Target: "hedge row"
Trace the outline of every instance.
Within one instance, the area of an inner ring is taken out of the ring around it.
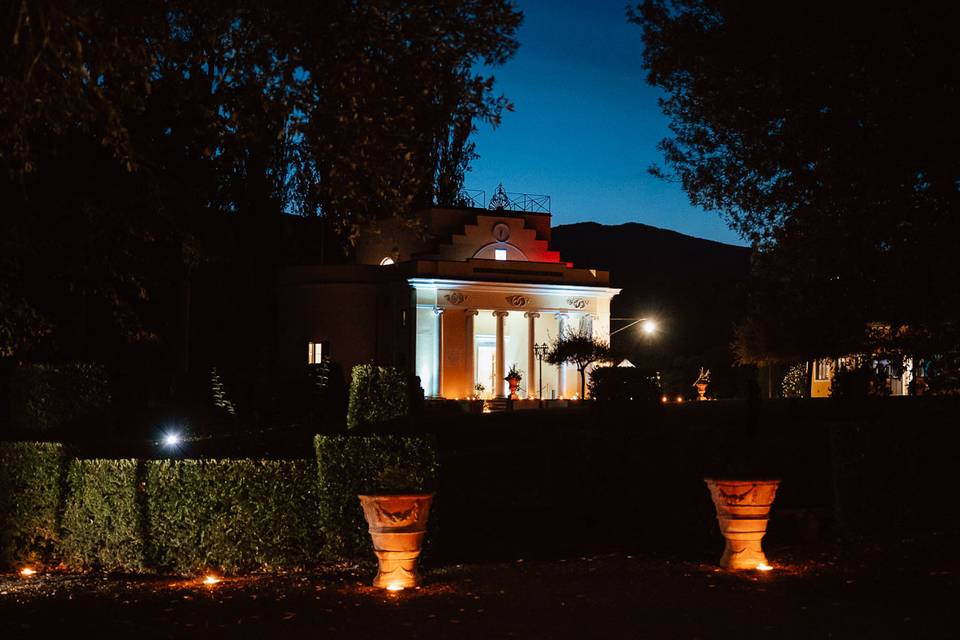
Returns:
[[[436,475],[436,451],[427,439],[399,437],[316,438],[317,461],[213,460],[66,460],[61,445],[46,443],[0,443],[0,564],[11,567],[28,562],[49,566],[61,563],[69,569],[192,574],[211,568],[227,573],[304,567],[323,559],[369,553],[370,545],[356,494],[382,487],[430,488]]]
[[[374,436],[362,437],[317,435],[315,439],[315,446],[319,484],[319,517],[326,555],[334,557],[367,555],[372,547],[362,510],[356,496],[365,493],[394,493],[430,491],[434,489],[438,468],[437,452],[434,439],[427,437]]]
[[[32,442],[2,443],[0,447],[0,563],[8,566],[24,562],[48,564],[55,555],[59,542],[58,519],[62,493],[62,473],[64,458],[63,446],[59,444]]]

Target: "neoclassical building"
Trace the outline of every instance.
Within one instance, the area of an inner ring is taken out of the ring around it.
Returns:
[[[542,363],[542,381],[533,346],[539,343],[549,343],[568,327],[579,327],[604,340],[609,336],[610,301],[621,290],[609,287],[609,273],[562,262],[559,253],[550,249],[550,214],[503,210],[434,208],[421,213],[417,230],[396,223],[383,225],[379,233],[363,239],[357,249],[355,264],[298,266],[286,269],[279,286],[279,356],[289,369],[327,356],[348,371],[354,364],[370,362],[401,367],[418,376],[427,397],[465,398],[470,396],[501,397],[507,395],[506,372],[514,365],[523,373],[521,397],[537,398],[542,387],[544,398],[574,398],[579,392],[577,371]]]

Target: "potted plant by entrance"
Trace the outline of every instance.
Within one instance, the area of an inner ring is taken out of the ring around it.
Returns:
[[[510,386],[510,400],[517,400],[517,387],[520,386],[520,381],[523,380],[523,376],[515,363],[510,366],[510,370],[504,378]]]
[[[434,493],[415,492],[415,479],[398,467],[391,467],[383,470],[379,477],[378,492],[359,496],[378,561],[378,572],[373,582],[373,586],[395,591],[415,587],[420,583],[416,568],[426,533],[430,508]]]
[[[710,379],[710,371],[701,367],[698,377],[693,385],[697,389],[698,395],[697,401],[703,401],[707,400],[706,396],[706,392]]]
[[[757,436],[757,425],[759,421],[759,387],[754,379],[747,389],[747,416],[745,433],[734,435],[727,444],[727,450],[723,452],[723,464],[718,466],[716,473],[704,478],[713,501],[720,530],[725,540],[725,548],[720,560],[720,567],[737,570],[767,570],[771,568],[762,548],[762,540],[766,532],[771,508],[781,480],[771,476],[768,459]]]
[[[518,399],[517,392],[518,386],[522,378],[522,374],[518,368],[518,364],[512,364],[507,374],[504,379],[508,382],[510,390],[510,399]]]

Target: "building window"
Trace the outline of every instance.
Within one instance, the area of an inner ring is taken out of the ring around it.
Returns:
[[[308,364],[319,364],[325,359],[329,359],[330,357],[329,342],[308,342]]]
[[[828,358],[824,359],[820,359],[816,361],[815,375],[815,379],[819,381],[825,381],[830,380],[833,366],[832,360]]]
[[[507,258],[507,249],[495,249],[494,254],[495,252],[495,259],[499,261],[505,261]]]
[[[395,264],[395,263],[394,259],[388,256],[389,257],[384,257],[380,262],[380,266],[386,266]]]

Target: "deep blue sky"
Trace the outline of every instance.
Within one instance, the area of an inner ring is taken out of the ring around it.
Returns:
[[[506,65],[494,69],[498,93],[504,93],[515,106],[515,112],[506,112],[499,128],[481,124],[475,139],[479,155],[465,181],[467,189],[485,189],[488,201],[500,181],[508,191],[551,195],[554,225],[589,220],[609,224],[634,221],[728,243],[746,244],[722,222],[719,214],[692,207],[679,185],[659,180],[646,171],[651,164],[663,162],[656,145],[669,132],[657,102],[659,91],[647,85],[640,64],[642,48],[640,27],[626,22],[624,1],[618,0],[519,0],[525,18],[519,32],[520,50]]]

